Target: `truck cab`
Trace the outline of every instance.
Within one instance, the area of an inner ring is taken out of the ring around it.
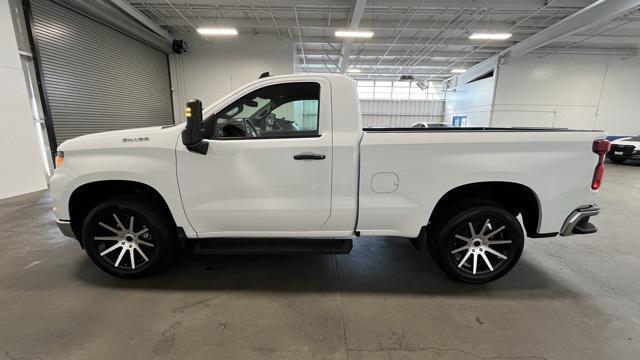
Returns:
[[[283,237],[348,237],[354,234],[357,210],[358,147],[362,134],[357,95],[350,79],[338,75],[282,76],[263,79],[234,93],[224,100],[203,111],[203,132],[202,141],[207,143],[209,150],[206,154],[191,151],[179,143],[176,151],[178,184],[186,214],[195,232],[202,237]]]

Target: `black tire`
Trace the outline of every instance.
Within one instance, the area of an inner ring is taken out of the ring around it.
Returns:
[[[132,196],[121,196],[104,201],[89,212],[83,224],[82,233],[83,246],[91,260],[101,269],[109,274],[119,277],[130,278],[147,276],[166,268],[177,252],[176,231],[173,227],[172,222],[156,209],[160,208],[142,197]],[[135,236],[135,232],[141,235]]]
[[[465,207],[460,206],[446,210],[436,219],[429,230],[428,247],[430,253],[441,269],[450,277],[455,280],[467,283],[478,284],[489,282],[498,279],[510,271],[520,258],[524,245],[524,235],[521,225],[514,215],[496,204],[475,204],[471,203]],[[469,223],[473,228],[476,236],[472,235]],[[472,264],[476,259],[476,267]]]
[[[624,163],[626,159],[619,157],[612,156],[608,158],[610,159],[609,160],[613,162],[613,163],[620,164]]]

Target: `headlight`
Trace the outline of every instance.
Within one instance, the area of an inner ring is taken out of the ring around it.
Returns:
[[[62,167],[62,166],[64,162],[64,152],[62,151],[58,151],[56,152],[55,161],[55,167],[57,168]]]

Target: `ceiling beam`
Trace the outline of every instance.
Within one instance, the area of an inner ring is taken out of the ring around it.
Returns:
[[[512,1],[490,0],[480,1],[458,0],[428,0],[428,6],[455,9],[464,9],[495,8],[498,4],[502,9],[517,10],[534,10],[549,2],[548,0],[526,0]],[[390,2],[395,7],[401,7],[414,6],[418,7],[422,5],[422,2],[418,0],[394,0],[391,2],[388,0],[370,0],[370,6],[390,6]],[[562,7],[581,7],[589,5],[594,0],[556,0],[553,6]]]
[[[404,51],[390,51],[385,56],[385,50],[380,50],[376,51],[372,50],[366,50],[358,53],[357,57],[361,59],[382,58],[417,58],[422,56],[415,54],[408,54]],[[470,52],[466,51],[444,51],[440,50],[434,52],[428,56],[429,59],[438,58],[455,58],[467,56]],[[327,50],[319,49],[311,49],[305,46],[305,54],[307,57],[318,56],[325,56],[327,55],[332,57],[339,56],[339,54],[327,53]],[[503,49],[495,49],[491,51],[480,51],[473,55],[468,57],[470,59],[485,59],[492,55],[501,51]],[[298,48],[297,54],[298,56],[302,55]],[[356,55],[351,54],[352,58],[356,57]]]
[[[273,18],[266,14],[256,13],[256,17],[251,18],[228,16],[221,18],[214,15],[200,15],[198,19],[201,23],[222,26],[232,26],[237,28],[252,27],[274,27]],[[344,29],[348,27],[348,14],[333,14],[330,25],[325,19],[299,17],[299,23],[302,28],[319,30],[326,29]],[[405,31],[431,31],[452,30],[449,21],[428,21],[428,17],[417,18],[407,27]],[[376,31],[392,31],[396,29],[400,17],[396,20],[384,20],[378,19],[374,21],[369,20],[360,22],[360,27]],[[514,25],[514,22],[477,22],[469,26],[467,31],[479,31],[491,29],[495,31],[507,30]],[[181,16],[165,16],[161,19],[148,12],[150,17],[166,26],[177,26],[190,25]],[[518,26],[518,30],[535,32],[545,27],[545,25],[530,22]],[[275,18],[281,26],[295,27],[295,19],[279,16]]]
[[[402,66],[398,66],[395,61],[385,61],[381,62],[368,60],[370,61],[358,61],[357,64],[359,69],[374,68],[378,63],[380,68],[392,68],[398,69]],[[439,69],[448,68],[454,61],[443,62],[433,61],[423,61],[418,63],[415,68],[428,68]],[[306,61],[307,65],[321,65],[328,62],[321,59],[309,59]],[[476,64],[481,61],[475,61]]]
[[[513,60],[527,53],[568,36],[611,20],[623,14],[637,9],[640,5],[640,0],[599,0],[561,21],[541,31],[521,42],[507,49],[500,54],[501,63],[505,63]]]
[[[394,72],[382,72],[378,71],[374,72],[368,72],[364,71],[356,74],[349,74],[349,76],[354,77],[358,77],[362,76],[370,80],[369,76],[374,77],[383,77],[395,80],[399,80],[399,75]],[[442,80],[448,78],[452,74],[445,74],[437,72],[431,71],[429,72],[413,72],[412,75],[417,79],[427,79],[427,78],[431,80],[438,79]],[[319,73],[334,72],[321,66],[310,66],[309,72]]]
[[[419,0],[369,0],[369,9],[378,13],[382,10],[395,10],[402,9],[401,12],[407,8],[426,9],[434,9],[438,10],[447,9],[456,10],[460,9],[474,11],[479,9],[495,8],[498,4],[500,9],[516,12],[527,13],[542,6],[550,0],[519,0],[515,1],[493,0],[476,1],[462,0],[431,0],[427,1]],[[237,8],[266,7],[262,1],[215,0],[192,0],[188,1],[174,2],[175,7],[181,10],[191,8],[195,10],[217,8],[224,11]],[[335,11],[348,10],[349,6],[344,0],[298,0],[297,5],[303,9],[327,9],[331,6]],[[594,0],[554,0],[552,10],[562,10],[575,11],[590,4]],[[131,0],[132,5],[136,7],[150,6],[156,8],[170,8],[166,0]],[[271,7],[275,10],[291,6],[290,0],[270,0]]]
[[[416,37],[403,37],[394,42],[395,38],[382,38],[374,37],[365,41],[361,39],[356,40],[359,46],[376,46],[383,45],[388,46],[394,44],[394,49],[401,45],[407,45],[414,46],[425,42],[424,38]],[[471,40],[466,37],[458,37],[454,38],[450,37],[444,42],[436,44],[429,44],[429,47],[465,46],[479,46],[483,44],[483,41]],[[304,36],[305,47],[309,44],[328,44],[326,43],[339,44],[334,36]],[[526,39],[526,36],[515,35],[506,41],[495,41],[493,45],[496,46],[500,45],[503,48],[513,45],[517,41]]]
[[[528,53],[533,52],[583,30],[591,28],[610,21],[623,14],[636,10],[640,5],[640,0],[599,0],[594,3],[522,41],[487,59],[471,67],[463,74],[459,76],[464,80],[475,76],[489,69],[493,69],[500,65],[516,59]],[[446,69],[441,72],[446,72]]]
[[[367,0],[353,0],[353,4],[349,26],[350,29],[356,29],[358,28],[363,15]],[[341,56],[338,64],[339,68],[339,72],[344,73],[348,67],[353,44],[353,40],[347,37],[343,42],[341,50]]]
[[[129,3],[123,0],[110,0],[111,3],[130,16],[147,28],[155,33],[159,36],[168,41],[172,41],[173,37],[169,33],[146,16],[140,11],[134,7]]]
[[[639,48],[629,47],[603,47],[596,44],[587,48],[574,47],[570,49],[564,49],[555,42],[553,46],[545,46],[531,52],[540,54],[555,53],[590,55],[634,55],[640,52]],[[429,55],[428,59],[455,59],[464,57],[465,60],[471,62],[486,59],[495,53],[499,53],[502,49],[496,48],[482,48],[474,53],[473,55],[469,55],[469,51],[452,51],[440,50]],[[373,58],[377,59],[382,58],[418,58],[422,56],[414,54],[407,55],[404,51],[393,51],[384,56],[384,50],[367,50],[358,53],[357,58],[367,60]],[[307,58],[322,57],[329,57],[334,60],[340,54],[327,53],[328,50],[309,48],[305,45],[305,55]],[[301,52],[298,47],[297,55],[302,56]],[[352,55],[351,58],[356,58],[356,55]]]
[[[415,56],[405,57],[400,56],[394,57],[359,57],[356,55],[351,55],[351,63],[354,64],[361,65],[375,64],[379,62],[381,64],[388,64],[392,63],[400,68],[403,67],[398,64],[398,60],[403,59],[419,59],[421,60],[420,64],[428,63],[439,64],[443,64],[447,65],[453,62],[457,62],[463,56],[453,57],[429,58],[424,58]],[[315,60],[331,61],[338,63],[339,57],[329,55],[309,54],[305,54],[307,62]],[[479,63],[490,57],[488,55],[484,57],[475,57],[473,58],[465,57],[464,62],[471,64]],[[633,52],[635,53],[627,52],[618,55],[631,55],[639,52]],[[297,54],[298,59],[302,62],[302,54]]]

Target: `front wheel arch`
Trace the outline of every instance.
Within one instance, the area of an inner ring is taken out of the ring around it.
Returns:
[[[89,212],[101,203],[107,200],[115,197],[128,195],[141,197],[157,206],[162,215],[170,221],[170,225],[173,229],[177,228],[173,215],[166,201],[158,191],[149,185],[140,182],[127,180],[103,180],[84,184],[75,189],[69,198],[69,212],[72,230],[82,245],[82,227],[85,219]]]

